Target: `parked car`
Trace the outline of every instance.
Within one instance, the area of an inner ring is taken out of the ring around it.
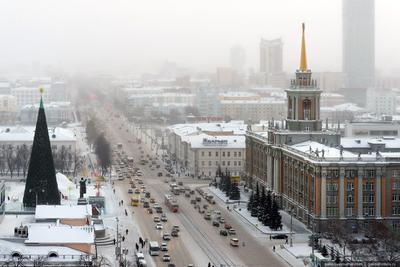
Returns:
[[[278,235],[274,235],[273,234],[272,239],[286,239],[289,237],[285,234],[276,234]]]
[[[129,188],[128,191],[129,194],[133,194],[133,189],[131,188]]]

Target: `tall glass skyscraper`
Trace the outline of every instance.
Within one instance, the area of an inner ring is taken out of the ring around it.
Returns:
[[[374,0],[343,0],[342,4],[343,8],[343,70],[345,77],[345,88],[366,88],[374,86],[375,60],[375,8]]]

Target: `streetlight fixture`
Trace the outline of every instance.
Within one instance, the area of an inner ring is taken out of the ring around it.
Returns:
[[[37,188],[31,189],[29,189],[30,194],[32,192],[36,193],[35,194],[35,201],[36,199],[35,203],[35,207],[37,207],[38,203],[38,193],[40,192],[44,193],[45,191],[45,189],[40,189],[38,186]]]

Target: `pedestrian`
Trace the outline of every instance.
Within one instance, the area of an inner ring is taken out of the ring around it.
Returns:
[[[245,242],[243,240],[242,245],[244,248],[245,246]]]
[[[114,246],[116,243],[116,239],[114,237],[113,242]]]
[[[142,237],[139,237],[139,243],[142,243],[143,241]]]
[[[127,210],[125,208],[125,215],[128,216]]]
[[[211,263],[209,261],[208,266],[209,267],[211,267]]]
[[[273,252],[275,252],[275,246],[273,246]]]
[[[123,200],[121,200],[121,205],[123,205]]]
[[[288,244],[288,238],[286,236],[286,240],[285,243]]]
[[[122,242],[126,241],[125,240],[125,236],[122,236]]]
[[[126,230],[126,235],[128,235],[128,231],[129,232],[127,228]]]
[[[272,239],[272,235],[270,233],[269,238],[271,241]]]
[[[115,194],[115,189],[113,189],[113,193]]]
[[[135,242],[136,251],[140,250],[139,249],[139,245],[136,243]]]

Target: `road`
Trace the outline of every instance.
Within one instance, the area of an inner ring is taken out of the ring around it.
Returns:
[[[181,227],[180,236],[169,241],[169,253],[176,266],[186,266],[190,263],[200,266],[207,266],[208,262],[217,266],[286,266],[283,260],[274,255],[271,248],[275,244],[265,236],[259,234],[253,230],[235,215],[228,211],[223,203],[218,200],[216,205],[209,208],[221,210],[222,215],[237,231],[237,237],[240,241],[240,247],[232,247],[229,242],[230,237],[219,236],[219,228],[212,226],[211,221],[206,221],[200,213],[189,203],[189,199],[182,195],[177,197],[179,204],[179,213],[170,213],[164,205],[168,220],[164,227],[169,233],[173,225],[177,224]],[[113,118],[100,109],[97,118],[104,118],[103,124],[107,130],[107,134],[113,144],[122,143],[127,155],[133,157],[136,163],[140,160],[140,152],[137,144],[133,142],[136,138],[133,133],[132,129],[123,118]],[[157,177],[158,168],[153,171],[147,166],[138,165],[142,172],[147,189],[159,203],[163,203],[164,195],[169,192],[169,185],[164,182],[165,177]],[[150,240],[157,240],[160,244],[162,231],[156,230],[152,215],[146,213],[142,207],[129,207],[129,212],[134,211],[134,215],[142,234]],[[130,196],[127,192],[129,181],[116,181],[115,185],[120,198],[124,199],[125,203],[129,203]],[[185,186],[195,187],[203,185],[198,181],[187,177],[182,178]],[[153,257],[157,266],[165,266],[160,257]],[[150,145],[141,144],[148,154],[154,153],[150,150]],[[163,166],[160,160],[158,164]],[[165,173],[164,168],[161,169]]]

